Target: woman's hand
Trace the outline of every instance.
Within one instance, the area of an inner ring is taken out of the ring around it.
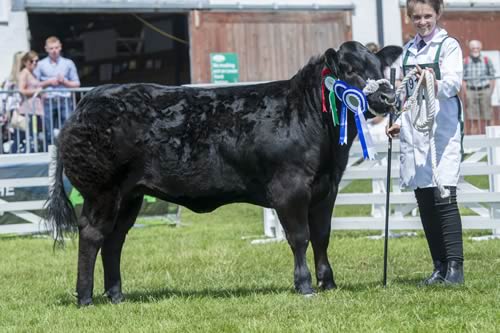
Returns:
[[[398,124],[391,124],[393,125],[389,127],[388,125],[386,126],[385,131],[387,136],[392,139],[400,133],[400,128],[402,127]]]
[[[434,68],[428,67],[430,68],[423,69],[417,64],[416,66],[417,70],[416,77],[417,75],[417,80],[420,80],[420,78],[424,70],[426,70],[430,72],[432,74],[434,82],[434,90],[437,94],[437,88],[438,90],[437,84],[436,75],[433,69]],[[427,86],[427,80],[425,80],[421,83],[425,86]]]

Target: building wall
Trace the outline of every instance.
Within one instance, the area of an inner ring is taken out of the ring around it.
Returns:
[[[10,73],[14,54],[18,51],[29,51],[29,35],[27,15],[24,11],[22,12],[11,12],[8,16],[8,22],[0,24],[0,83],[6,79]]]
[[[239,60],[240,77],[238,81],[259,81],[288,79],[307,63],[312,55],[321,55],[328,47],[338,48],[343,41],[351,39],[350,12],[269,12],[265,13],[245,12],[220,12],[192,11],[189,22],[190,30],[191,78],[193,83],[201,83],[210,82],[210,72],[209,53],[214,52],[226,52],[237,53]]]

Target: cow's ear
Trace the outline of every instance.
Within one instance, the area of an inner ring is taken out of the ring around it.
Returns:
[[[397,46],[386,46],[376,53],[376,55],[379,59],[381,62],[383,67],[391,66],[398,58],[401,54],[403,50],[401,47]]]
[[[330,69],[334,75],[338,77],[339,70],[338,61],[338,57],[337,53],[334,49],[330,48],[325,52],[324,56],[325,58],[325,63],[326,67]]]

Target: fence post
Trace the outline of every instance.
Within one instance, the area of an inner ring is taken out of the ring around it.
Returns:
[[[379,193],[385,194],[387,190],[385,185],[384,179],[376,178],[372,178],[372,193],[381,194]],[[385,204],[372,204],[371,211],[371,217],[381,218],[385,216],[385,210],[386,212]],[[385,153],[378,152],[380,159],[376,164],[378,166],[382,166],[387,167],[388,159]]]
[[[251,244],[262,244],[272,242],[285,240],[286,238],[285,234],[275,210],[270,208],[264,208],[263,210],[264,228],[264,232],[265,236],[270,237],[266,239],[257,239],[252,241]]]
[[[48,172],[49,181],[48,194],[52,193],[55,182],[56,173],[57,157],[57,150],[55,145],[49,145],[48,148],[49,159]],[[49,231],[52,235],[53,239],[56,239],[56,230],[54,227],[51,231],[49,228],[51,228],[51,225],[48,220],[46,223]]]
[[[500,165],[500,147],[488,147],[488,165]],[[489,184],[490,192],[495,192],[500,191],[500,175],[494,174],[489,176]],[[494,138],[498,140],[500,139],[500,126],[486,126],[486,138]],[[492,204],[490,208],[490,214],[491,218],[496,219],[500,217],[500,207],[496,204]],[[491,231],[493,232],[492,238],[500,238],[500,225]]]

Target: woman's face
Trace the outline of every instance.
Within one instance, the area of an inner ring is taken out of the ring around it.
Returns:
[[[426,36],[430,34],[434,29],[440,16],[435,11],[432,6],[422,3],[415,3],[414,7],[410,17],[414,28],[416,32],[422,36]]]
[[[29,60],[25,63],[25,67],[31,72],[36,68],[39,58],[38,60],[38,57],[35,57],[35,58]]]

